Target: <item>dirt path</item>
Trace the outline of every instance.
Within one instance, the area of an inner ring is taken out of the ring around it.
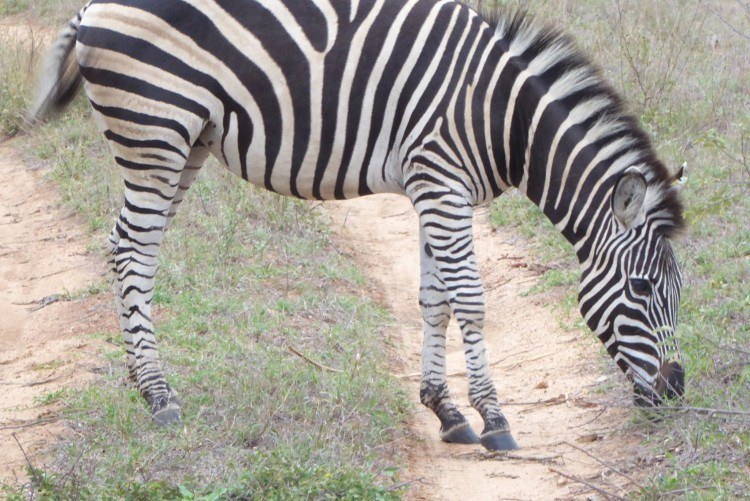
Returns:
[[[486,288],[488,312],[485,333],[501,400],[515,404],[503,406],[521,450],[507,458],[493,457],[478,446],[448,445],[438,439],[439,420],[418,402],[419,377],[404,378],[416,412],[412,420],[413,436],[406,448],[410,464],[407,479],[414,480],[407,499],[451,500],[542,499],[588,499],[596,492],[581,483],[572,481],[553,469],[604,488],[607,492],[622,494],[629,481],[568,444],[572,444],[626,471],[635,467],[631,450],[637,443],[616,432],[626,418],[626,412],[601,406],[602,396],[592,391],[614,379],[615,392],[625,392],[625,385],[611,369],[605,376],[595,337],[563,329],[557,312],[544,303],[550,298],[520,295],[535,283],[538,277],[524,266],[524,252],[506,241],[512,236],[492,231],[480,213],[475,224],[476,248]],[[406,198],[398,196],[378,196],[326,204],[340,239],[360,263],[376,287],[376,295],[394,314],[398,331],[393,334],[401,344],[399,373],[407,374],[420,372],[421,320],[417,300],[419,276],[417,219]],[[468,404],[466,378],[461,375],[449,378],[453,396],[478,433],[482,428],[480,417]],[[449,333],[448,372],[462,371],[465,367],[459,332],[453,321]],[[518,405],[539,400],[547,403],[535,405]]]
[[[101,259],[95,259],[87,252],[83,226],[73,214],[60,206],[58,192],[43,178],[44,174],[26,164],[7,142],[0,147],[0,178],[4,181],[0,194],[0,484],[25,477],[26,456],[36,466],[43,466],[45,459],[43,453],[65,429],[55,420],[57,408],[53,401],[63,394],[57,393],[64,386],[69,391],[93,377],[98,359],[96,344],[86,334],[114,322],[110,303],[97,296],[71,300],[78,293],[102,281]]]

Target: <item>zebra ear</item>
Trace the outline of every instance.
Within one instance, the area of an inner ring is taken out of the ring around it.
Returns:
[[[678,169],[676,172],[671,175],[668,181],[670,185],[675,187],[679,189],[687,180],[687,177],[685,171],[687,166],[687,162],[684,162]]]
[[[625,229],[631,228],[641,210],[646,196],[647,184],[645,177],[638,171],[633,168],[629,168],[620,177],[616,183],[611,203],[613,212],[616,218]]]

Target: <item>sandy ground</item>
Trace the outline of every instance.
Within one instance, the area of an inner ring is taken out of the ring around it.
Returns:
[[[604,497],[584,483],[595,485],[609,493],[623,495],[634,488],[627,478],[596,461],[593,456],[625,473],[634,469],[636,441],[620,433],[628,412],[604,405],[605,396],[593,390],[612,383],[624,399],[625,380],[611,370],[603,375],[603,363],[595,336],[563,329],[559,310],[546,304],[557,299],[524,294],[539,278],[530,268],[511,232],[493,231],[486,222],[487,213],[480,211],[475,217],[476,250],[485,283],[488,312],[485,333],[499,394],[520,450],[508,455],[487,454],[482,447],[441,443],[438,436],[439,420],[418,402],[419,376],[403,378],[416,409],[411,421],[413,436],[405,446],[409,459],[407,500],[595,499]],[[373,283],[375,296],[396,316],[394,340],[399,347],[395,371],[408,376],[420,371],[421,319],[417,300],[419,276],[417,219],[406,197],[387,195],[326,204],[343,245],[359,261]],[[460,373],[450,378],[452,395],[478,434],[483,428],[480,417],[468,404],[464,359],[458,328],[453,321],[449,332],[448,373]]]
[[[400,374],[415,405],[405,449],[410,467],[403,477],[408,484],[407,500],[601,499],[585,482],[621,495],[627,492],[629,480],[576,448],[581,449],[626,473],[635,469],[634,441],[617,432],[626,418],[626,412],[602,405],[603,396],[594,389],[613,380],[616,391],[625,391],[624,383],[611,371],[604,375],[596,339],[560,327],[559,309],[549,307],[554,298],[523,295],[538,279],[511,235],[490,230],[480,213],[477,217],[476,242],[487,291],[488,316],[486,332],[495,379],[515,437],[523,449],[509,455],[489,455],[479,446],[448,445],[438,439],[439,420],[418,403],[418,377],[407,377],[420,369],[421,319],[417,302],[419,273],[416,217],[405,197],[376,196],[350,201],[324,204],[341,246],[347,249],[370,277],[373,296],[391,310],[396,320],[391,334],[395,345],[401,347],[393,356],[393,373]],[[64,387],[71,391],[94,378],[103,362],[90,332],[117,332],[116,319],[108,293],[91,296],[79,293],[103,281],[104,259],[98,251],[89,252],[82,223],[59,203],[59,195],[40,171],[24,163],[10,143],[0,146],[0,175],[5,184],[0,196],[0,484],[22,478],[27,461],[43,467],[47,448],[63,434],[75,433],[74,425],[58,420],[56,405],[43,405],[44,397]],[[483,428],[479,417],[467,404],[465,378],[460,374],[450,378],[454,396],[478,433]],[[459,333],[453,325],[449,351],[449,371],[461,372],[464,365]]]
[[[59,203],[59,195],[41,172],[25,164],[8,143],[0,147],[0,178],[4,181],[0,194],[0,484],[25,477],[26,460],[41,468],[46,460],[45,451],[62,434],[72,430],[57,419],[57,405],[43,405],[53,394],[65,386],[69,392],[94,377],[98,361],[98,346],[87,334],[96,330],[102,332],[104,325],[115,324],[109,298],[93,297],[76,298],[91,285],[101,283],[104,261],[87,252],[85,231],[80,221]]]

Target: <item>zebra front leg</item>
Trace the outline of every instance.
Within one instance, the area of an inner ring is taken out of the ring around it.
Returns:
[[[423,316],[424,334],[422,357],[422,370],[420,390],[420,401],[437,415],[441,423],[440,437],[444,442],[471,444],[478,443],[479,439],[465,418],[452,401],[450,397],[446,373],[446,355],[445,351],[446,333],[451,314],[451,310],[446,285],[440,278],[424,230],[420,227],[420,262],[421,272],[419,302]]]
[[[473,238],[471,234],[471,218],[467,217],[465,234],[447,242],[443,249],[448,253],[440,264],[441,274],[455,286],[451,299],[451,309],[460,327],[462,334],[469,386],[469,401],[482,417],[485,425],[479,440],[484,447],[490,450],[513,450],[519,448],[510,431],[509,423],[501,411],[495,386],[492,380],[483,333],[485,310],[483,286],[473,248]],[[457,260],[463,264],[459,267],[455,265]]]
[[[468,375],[470,404],[481,414],[485,427],[478,441],[489,450],[508,450],[519,448],[510,432],[509,424],[500,409],[496,390],[491,378],[482,331],[484,320],[483,286],[474,253],[472,227],[473,207],[463,196],[444,187],[436,187],[424,184],[410,194],[420,219],[420,226],[423,237],[422,252],[428,263],[432,261],[435,270],[433,282],[424,286],[435,292],[444,291],[442,302],[447,298],[450,311],[456,319],[462,332]],[[437,397],[437,402],[444,402],[448,387],[443,388],[444,377],[435,379],[437,384],[428,387]],[[425,316],[425,336],[427,342],[430,317]],[[444,361],[433,355],[431,360],[442,363],[441,372],[445,373]],[[430,355],[430,349],[426,346],[425,353]],[[431,366],[425,365],[427,372]],[[439,341],[444,345],[444,338]]]

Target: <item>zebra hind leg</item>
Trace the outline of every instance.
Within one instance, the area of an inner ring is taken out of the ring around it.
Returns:
[[[128,376],[133,383],[137,383],[137,367],[132,336],[129,330],[128,317],[125,313],[122,298],[122,289],[119,284],[117,267],[115,263],[120,240],[120,235],[117,224],[110,233],[107,244],[108,261],[115,301],[126,348]],[[192,149],[180,178],[179,187],[171,203],[164,231],[168,229],[171,224],[186,193],[196,178],[209,153],[208,149],[199,141]],[[177,397],[173,392],[173,399]]]
[[[201,145],[196,145],[187,156],[141,154],[137,149],[116,151],[125,181],[125,203],[109,240],[110,254],[110,265],[115,275],[113,287],[126,345],[129,375],[151,408],[155,421],[161,425],[180,420],[181,402],[166,380],[157,348],[151,311],[158,250],[167,227],[207,155],[207,149]],[[144,156],[150,163],[144,164]]]

